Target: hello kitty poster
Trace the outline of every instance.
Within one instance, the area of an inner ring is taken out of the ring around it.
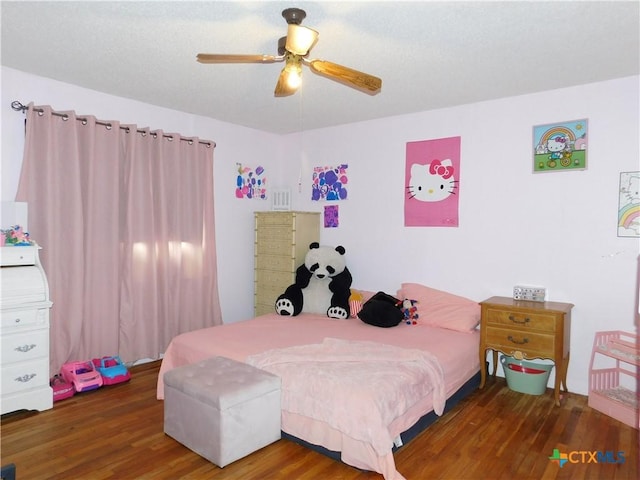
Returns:
[[[588,119],[575,120],[535,126],[533,128],[533,173],[575,170],[585,170],[587,166],[588,132]]]
[[[460,156],[461,136],[439,139],[406,143],[405,188],[405,200],[404,204],[405,226],[425,226],[458,227],[459,222]]]

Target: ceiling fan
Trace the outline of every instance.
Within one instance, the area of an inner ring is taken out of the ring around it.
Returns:
[[[288,8],[281,13],[288,25],[287,35],[278,40],[278,55],[212,54],[201,53],[197,55],[197,62],[209,64],[224,63],[272,63],[285,61],[285,65],[280,74],[274,92],[275,97],[282,97],[294,94],[299,88],[301,81],[302,65],[308,65],[313,72],[371,95],[375,95],[380,91],[382,83],[381,79],[372,75],[365,73],[324,60],[309,60],[307,57],[311,49],[317,43],[319,32],[301,25],[302,20],[306,17],[306,12],[297,8]]]

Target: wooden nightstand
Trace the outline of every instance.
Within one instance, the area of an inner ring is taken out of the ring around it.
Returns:
[[[481,311],[480,365],[485,365],[487,348],[493,350],[493,376],[495,377],[497,368],[498,352],[520,359],[548,359],[554,361],[556,369],[555,376],[555,405],[560,406],[560,383],[567,393],[566,379],[570,353],[571,304],[558,302],[540,302],[516,300],[508,297],[492,297],[480,303]],[[480,388],[484,387],[486,376],[486,369],[481,367],[481,377]]]

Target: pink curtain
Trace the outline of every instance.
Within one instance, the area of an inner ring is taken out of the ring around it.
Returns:
[[[64,362],[118,354],[125,362],[158,357],[176,334],[222,323],[217,289],[213,199],[213,144],[161,132],[139,129],[134,125],[120,125],[117,121],[101,122],[90,116],[77,117],[74,112],[53,112],[49,106],[35,107],[31,104],[27,111],[25,150],[17,200],[28,202],[30,235],[42,247],[41,257],[49,282],[51,298],[51,369],[54,374]]]

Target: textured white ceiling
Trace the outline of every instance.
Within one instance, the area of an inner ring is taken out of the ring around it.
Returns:
[[[270,132],[288,133],[529,93],[640,74],[639,1],[627,1],[401,2],[396,1],[316,2],[297,1],[227,2],[215,1],[37,2],[1,1],[1,65],[99,91]],[[382,92],[372,97],[304,69],[302,90],[292,97],[276,98],[272,94],[282,64],[253,64],[205,65],[195,62],[196,53],[276,54],[278,38],[286,34],[286,23],[280,12],[289,7],[303,8],[308,15],[302,24],[320,31],[320,39],[308,57],[324,59],[378,76],[383,79]],[[63,110],[74,105],[52,105]]]

